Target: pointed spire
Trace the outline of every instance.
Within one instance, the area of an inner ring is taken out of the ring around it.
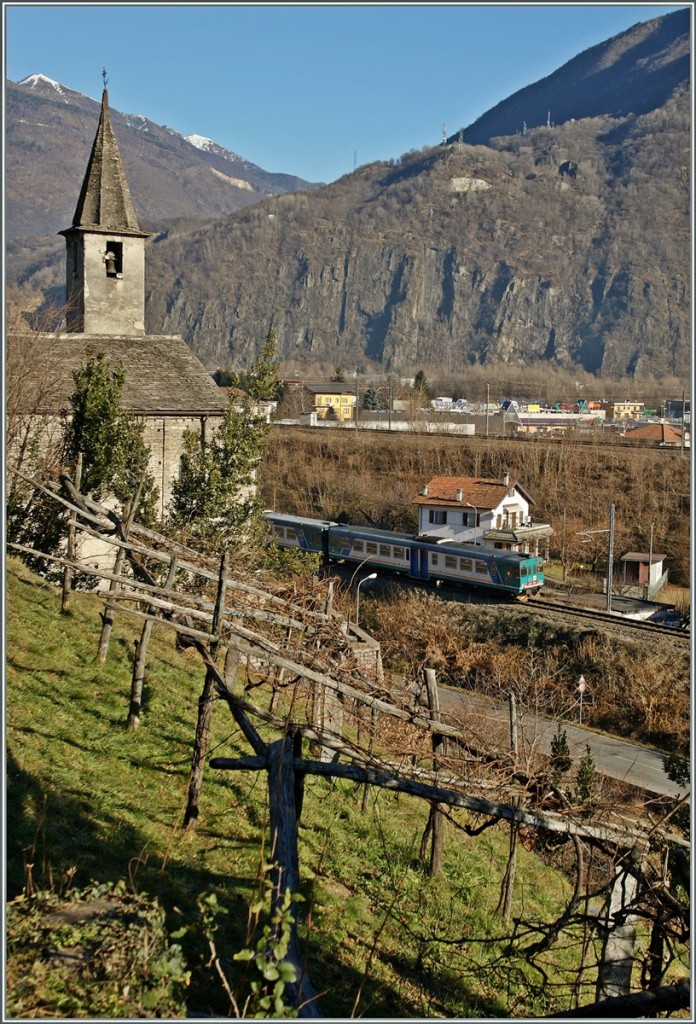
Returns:
[[[120,155],[109,115],[108,98],[105,79],[99,123],[73,221],[73,227],[85,229],[144,234],[140,229],[129,191]]]

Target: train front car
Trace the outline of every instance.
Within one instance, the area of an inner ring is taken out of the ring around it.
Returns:
[[[519,600],[525,601],[532,595],[539,592],[544,585],[543,559],[536,556],[522,555],[507,551],[505,558],[499,559],[499,571],[504,589]]]
[[[424,578],[507,594],[518,599],[524,599],[541,588],[544,582],[542,566],[544,561],[537,557],[480,546],[476,547],[466,547],[450,542],[437,545],[419,542],[421,550],[421,565],[427,564],[427,571],[419,574]]]
[[[328,529],[334,525],[331,521],[318,520],[305,517],[288,515],[267,510],[262,514],[269,526],[269,539],[280,547],[293,548],[320,554],[327,555]]]

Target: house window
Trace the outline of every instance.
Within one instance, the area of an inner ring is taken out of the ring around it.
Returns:
[[[447,511],[440,509],[429,509],[429,523],[436,525],[444,525],[447,521]]]
[[[469,527],[478,527],[480,524],[480,515],[472,510],[472,511],[463,512],[463,525]]]
[[[123,243],[109,240],[106,244],[106,250],[104,258],[106,273],[107,277],[119,278],[122,277],[123,267]]]

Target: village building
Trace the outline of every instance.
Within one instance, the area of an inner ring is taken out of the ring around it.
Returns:
[[[646,406],[641,402],[632,402],[627,400],[625,401],[618,401],[601,403],[604,409],[608,420],[633,420],[640,419],[644,412]]]
[[[218,425],[229,401],[181,337],[172,335],[148,335],[145,331],[145,245],[150,235],[139,227],[110,118],[107,93],[104,89],[99,123],[71,227],[60,232],[66,239],[66,331],[57,333],[34,334],[23,340],[34,349],[31,366],[22,365],[23,413],[43,417],[47,437],[63,428],[75,387],[73,374],[91,357],[102,353],[109,366],[121,364],[125,377],[120,401],[123,408],[144,423],[144,440],[151,452],[150,468],[160,493],[159,515],[164,514],[178,475],[184,430],[195,430],[204,436]]]
[[[665,554],[646,552],[628,552],[620,558],[620,579],[624,586],[626,595],[650,600],[664,587],[668,580],[668,570],[664,569]]]
[[[625,440],[631,442],[656,445],[661,447],[674,448],[681,448],[683,438],[683,447],[690,448],[690,430],[678,428],[664,421],[659,422],[628,429],[625,434]]]
[[[506,473],[501,479],[466,477],[438,477],[431,479],[414,501],[419,516],[418,535],[442,542],[456,542],[516,551],[538,555],[541,542],[545,542],[544,557],[548,558],[548,540],[554,532],[549,524],[533,522],[529,507],[535,503],[525,488]]]
[[[298,380],[285,380],[283,383],[285,394],[283,403],[286,410],[312,425],[319,420],[329,420],[340,424],[355,420],[356,392],[343,382],[305,382]]]

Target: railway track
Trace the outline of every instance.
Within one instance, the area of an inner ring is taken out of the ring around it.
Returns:
[[[649,622],[628,619],[620,615],[583,608],[563,602],[549,600],[542,597],[535,597],[521,606],[526,610],[552,618],[562,618],[566,621],[585,622],[590,626],[600,628],[605,632],[626,638],[653,643],[659,640],[660,644],[664,644],[677,649],[688,650],[690,646],[690,632],[679,630]]]
[[[519,613],[530,612],[556,622],[560,619],[565,625],[571,620],[578,625],[584,624],[625,641],[654,644],[686,652],[690,647],[690,632],[670,628],[653,623],[629,619],[617,614],[611,614],[537,596],[518,602],[506,597],[479,590],[415,581],[403,576],[383,574],[371,587],[376,594],[392,589],[424,591],[437,596],[445,601],[503,607]],[[330,568],[330,574],[349,582],[354,576],[353,568],[335,565]]]

